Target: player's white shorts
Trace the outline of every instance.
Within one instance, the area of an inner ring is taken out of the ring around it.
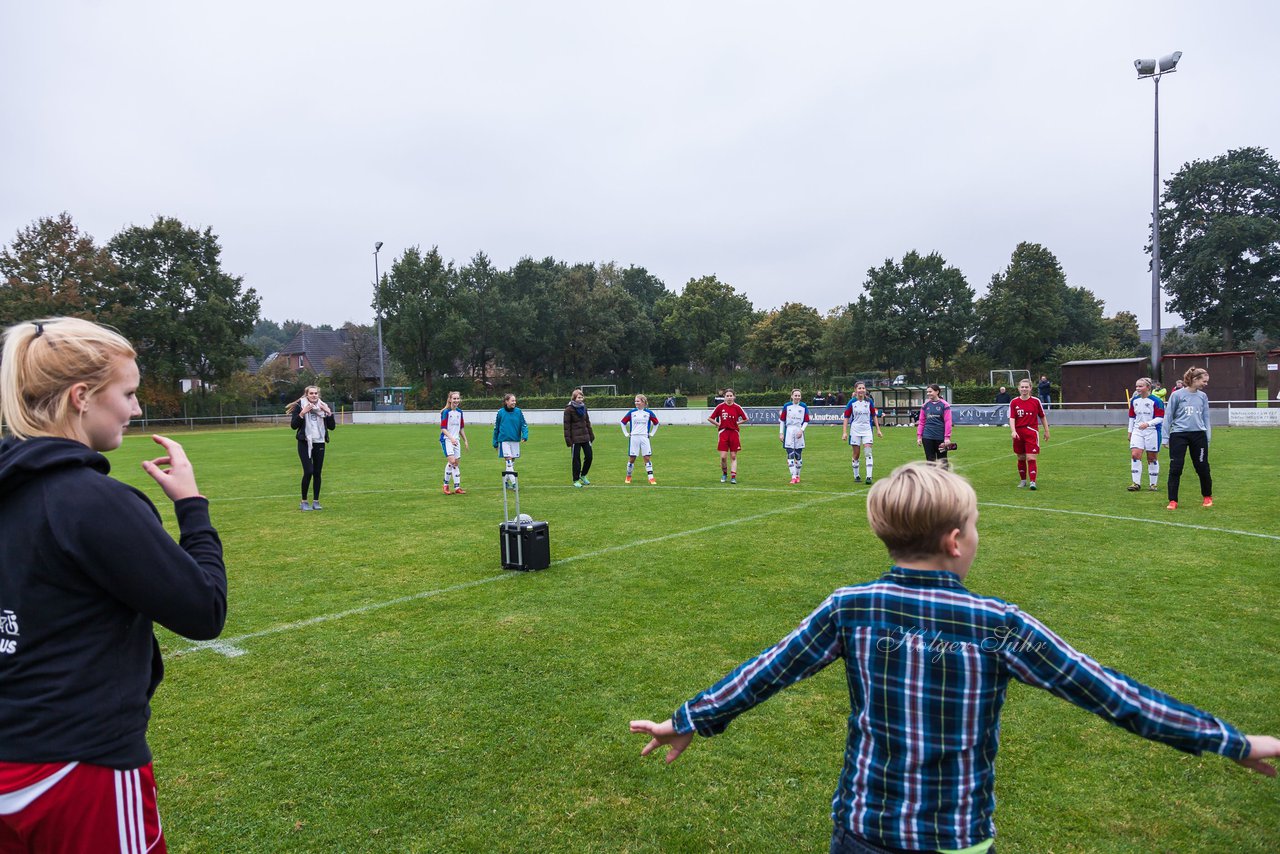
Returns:
[[[462,454],[462,443],[460,437],[447,436],[441,433],[440,442],[443,453],[445,457],[460,457]]]
[[[633,435],[629,437],[629,448],[628,455],[632,457],[652,456],[650,437],[646,435]]]
[[[854,446],[870,445],[873,444],[873,433],[869,430],[864,432],[860,431],[851,430],[849,434],[849,445]]]
[[[1146,430],[1134,429],[1130,435],[1130,448],[1153,452],[1159,451],[1159,440],[1157,431],[1153,427]]]
[[[803,449],[805,446],[805,434],[803,430],[798,428],[792,428],[786,432],[783,443],[785,449]]]
[[[507,442],[505,441],[500,443],[499,451],[502,457],[514,459],[520,457],[521,446],[521,442]]]

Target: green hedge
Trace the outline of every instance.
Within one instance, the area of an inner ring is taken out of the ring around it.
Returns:
[[[780,407],[790,400],[791,390],[782,390],[755,392],[747,392],[735,393],[735,402],[739,405],[745,407],[750,406],[754,407],[771,406]],[[712,409],[716,406],[715,395],[710,393],[706,398],[706,407]],[[806,396],[811,403],[811,394]]]
[[[538,396],[517,396],[517,406],[523,409],[563,409],[569,402],[568,395]],[[599,395],[589,395],[584,399],[590,409],[630,409],[634,404],[634,395],[619,396]],[[492,397],[468,397],[464,396],[462,402],[463,411],[498,410],[502,405],[502,398]],[[650,396],[649,407],[655,409],[662,409],[666,396],[657,398]],[[688,407],[688,397],[682,395],[675,398],[677,407]],[[439,408],[444,409],[443,402]]]
[[[956,404],[991,404],[995,402],[995,398],[998,392],[999,386],[972,384],[953,385],[951,403]],[[1010,394],[1017,397],[1016,389],[1011,389]]]

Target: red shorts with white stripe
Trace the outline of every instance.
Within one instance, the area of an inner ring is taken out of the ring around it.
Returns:
[[[1041,451],[1038,441],[1039,439],[1039,433],[1037,429],[1018,428],[1018,437],[1013,439],[1013,452],[1017,455],[1039,455]]]
[[[718,443],[718,451],[727,451],[738,452],[741,448],[740,433],[736,430],[724,429],[719,432]]]
[[[166,850],[156,803],[156,788],[152,764],[124,771],[83,763],[22,763],[0,762],[0,854],[25,854],[30,851],[48,851],[63,854],[93,854],[118,851],[122,854],[164,854]]]

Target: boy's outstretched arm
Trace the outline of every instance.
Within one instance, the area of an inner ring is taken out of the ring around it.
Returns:
[[[1263,760],[1280,757],[1280,739],[1267,736],[1245,735],[1250,747],[1249,755],[1243,759],[1233,760],[1241,766],[1255,771],[1269,777],[1274,777],[1278,774],[1275,766]]]
[[[694,737],[694,732],[683,734],[676,732],[673,722],[669,719],[660,723],[648,720],[632,720],[629,727],[632,732],[643,733],[652,736],[651,741],[642,749],[642,756],[646,756],[662,745],[670,745],[670,750],[666,753],[665,762],[669,764],[675,760],[689,745]]]

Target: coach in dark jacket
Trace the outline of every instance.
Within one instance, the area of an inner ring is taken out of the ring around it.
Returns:
[[[587,475],[592,464],[592,445],[594,434],[584,399],[584,392],[579,388],[572,391],[570,403],[564,409],[564,434],[566,445],[572,448],[572,470],[573,486],[577,488],[590,485]]]

